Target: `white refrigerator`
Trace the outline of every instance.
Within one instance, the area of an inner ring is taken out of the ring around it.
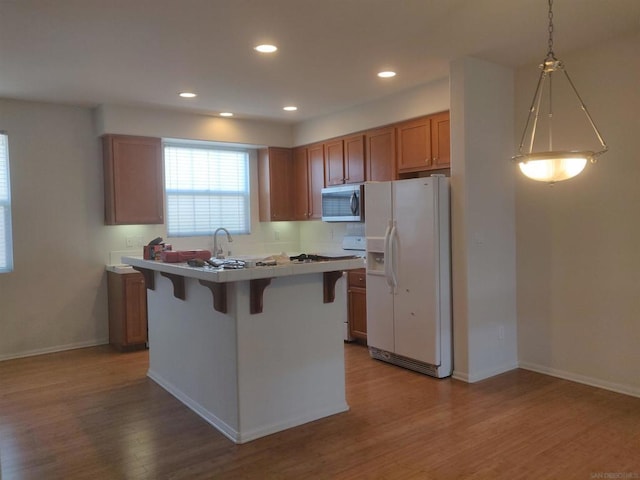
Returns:
[[[367,260],[367,339],[370,355],[374,358],[440,378],[450,376],[452,372],[452,343],[449,179],[443,176],[428,177],[388,182],[365,183],[365,225]]]

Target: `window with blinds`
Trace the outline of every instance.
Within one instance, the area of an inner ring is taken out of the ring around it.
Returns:
[[[11,197],[10,188],[9,165],[8,137],[6,132],[0,131],[0,272],[9,272],[13,270],[12,239],[11,224]]]
[[[250,226],[249,151],[239,149],[226,149],[221,147],[197,144],[175,144],[164,142],[165,180],[167,209],[166,218],[168,237],[212,235],[217,227],[225,227],[230,233],[241,234],[250,234]]]

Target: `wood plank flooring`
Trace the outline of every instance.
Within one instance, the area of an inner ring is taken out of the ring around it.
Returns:
[[[473,385],[449,379],[438,380],[370,359],[365,347],[345,344],[349,411],[241,445],[234,444],[146,377],[148,352],[118,353],[105,346],[0,362],[0,476],[1,480],[46,479],[547,479],[640,478],[640,399],[521,370],[516,370]]]

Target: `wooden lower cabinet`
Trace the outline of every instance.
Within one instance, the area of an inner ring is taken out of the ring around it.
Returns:
[[[146,348],[147,344],[147,308],[146,287],[142,274],[137,272],[131,273],[121,273],[107,272],[108,282],[109,337],[109,343],[119,350],[132,350]]]
[[[366,289],[366,269],[358,269],[348,271],[348,308],[349,334],[351,338],[366,343],[367,335]]]

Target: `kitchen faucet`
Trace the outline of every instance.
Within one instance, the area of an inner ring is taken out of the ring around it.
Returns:
[[[214,243],[214,251],[213,253],[215,258],[221,259],[224,258],[224,254],[222,248],[223,247],[218,247],[217,240],[217,236],[218,232],[222,230],[226,233],[228,242],[232,242],[233,240],[230,234],[227,229],[223,227],[220,227],[215,230],[213,235]]]

